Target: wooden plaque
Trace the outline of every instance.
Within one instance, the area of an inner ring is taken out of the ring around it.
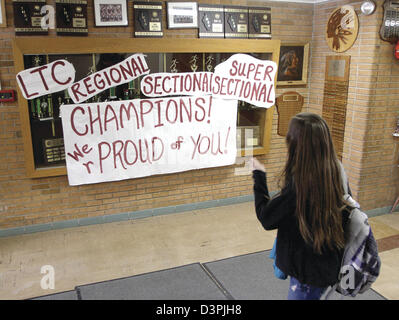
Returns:
[[[292,117],[301,112],[304,101],[303,96],[296,92],[290,91],[291,92],[286,92],[281,95],[276,99],[276,103],[278,115],[278,128],[277,133],[281,136],[286,136],[288,129],[289,123]]]
[[[162,14],[162,2],[153,2],[135,1],[133,6],[134,10],[134,37],[163,37]]]
[[[252,7],[248,9],[248,23],[249,31],[248,38],[260,38],[271,39],[271,7]]]
[[[46,5],[46,2],[42,0],[13,0],[14,19],[15,31],[16,35],[48,35],[48,30],[42,28],[41,23],[42,19],[46,14],[41,12],[42,7]]]
[[[199,14],[198,20],[199,28],[199,38],[224,38],[224,10],[223,5],[217,5],[199,4],[198,10]]]
[[[224,6],[224,20],[225,34],[225,38],[248,38],[248,8],[239,6]]]
[[[56,21],[57,25],[56,29],[57,35],[84,36],[88,36],[87,15],[87,0],[56,0]]]
[[[331,50],[338,53],[346,51],[351,48],[356,40],[358,33],[359,26],[358,17],[353,7],[349,5],[345,5],[341,7],[334,10],[330,16],[326,28],[326,33],[325,37],[328,45]]]
[[[347,102],[349,82],[349,72],[350,56],[327,56],[326,58],[324,94],[323,101],[322,116],[328,124],[337,156],[342,161],[342,157],[344,140],[346,117]]]

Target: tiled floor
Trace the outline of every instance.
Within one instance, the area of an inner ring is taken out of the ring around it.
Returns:
[[[97,282],[140,274],[198,262],[204,263],[263,250],[271,249],[277,231],[264,231],[256,219],[252,202],[234,205],[120,222],[51,231],[4,238],[0,238],[0,299],[23,299],[72,290],[77,286]],[[380,276],[372,288],[387,299],[399,299],[399,212],[376,217],[370,219],[374,234],[379,244],[382,266]],[[53,265],[55,273],[55,289],[43,290],[40,285],[42,278],[41,268],[46,265]]]

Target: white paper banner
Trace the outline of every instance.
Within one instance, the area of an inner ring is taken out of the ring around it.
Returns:
[[[33,99],[48,94],[64,90],[70,86],[75,81],[75,69],[72,64],[65,60],[58,60],[45,65],[24,70],[18,73],[16,77],[17,82],[25,99]]]
[[[268,108],[275,104],[275,93],[274,82],[277,66],[275,62],[267,60],[261,60],[246,54],[235,54],[225,61],[219,64],[215,68],[215,72],[213,88],[213,94],[225,99],[238,99],[259,107]]]
[[[147,75],[141,80],[141,90],[147,97],[157,97],[175,95],[201,95],[208,94],[225,99],[242,100],[259,107],[268,108],[275,104],[275,91],[274,82],[277,66],[275,62],[266,60],[260,60],[245,54],[235,54],[225,61],[215,67],[215,72],[161,73],[155,73]]]
[[[61,111],[69,185],[76,185],[119,180],[211,167],[230,165],[235,163],[236,153],[236,132],[237,100],[224,100],[209,96],[190,96],[158,99],[141,99],[87,104],[63,105]]]
[[[146,62],[145,55],[140,53],[141,54],[135,54],[127,58],[123,61],[117,64],[92,74],[81,80],[73,84],[68,90],[69,95],[75,103],[80,103],[92,97],[109,88],[117,86],[131,81],[150,72]]]

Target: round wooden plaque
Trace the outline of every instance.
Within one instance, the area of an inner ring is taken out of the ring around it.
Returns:
[[[328,45],[331,50],[338,53],[346,51],[351,48],[356,40],[358,33],[359,26],[358,17],[353,7],[349,5],[344,5],[334,10],[331,14],[327,23],[326,32],[325,36]]]

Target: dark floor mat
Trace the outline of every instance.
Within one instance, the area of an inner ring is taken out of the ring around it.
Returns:
[[[34,300],[78,300],[77,291],[73,290],[75,291],[68,291],[60,293],[52,294],[31,299]]]
[[[221,290],[209,276],[200,264],[198,263],[189,265],[135,276],[86,285],[77,287],[82,300],[96,300],[100,299],[111,300],[216,300],[214,299],[223,300],[227,299]]]
[[[277,279],[274,274],[273,265],[273,261],[269,257],[270,250],[256,253],[248,254],[203,264],[217,280],[235,299],[244,300],[283,300],[287,298],[289,283],[289,278],[286,280]],[[371,289],[362,294],[358,295],[355,300],[381,300],[385,299]],[[341,299],[341,294],[335,293],[329,299],[334,300]],[[348,297],[344,297],[343,300],[350,300],[355,298]]]

